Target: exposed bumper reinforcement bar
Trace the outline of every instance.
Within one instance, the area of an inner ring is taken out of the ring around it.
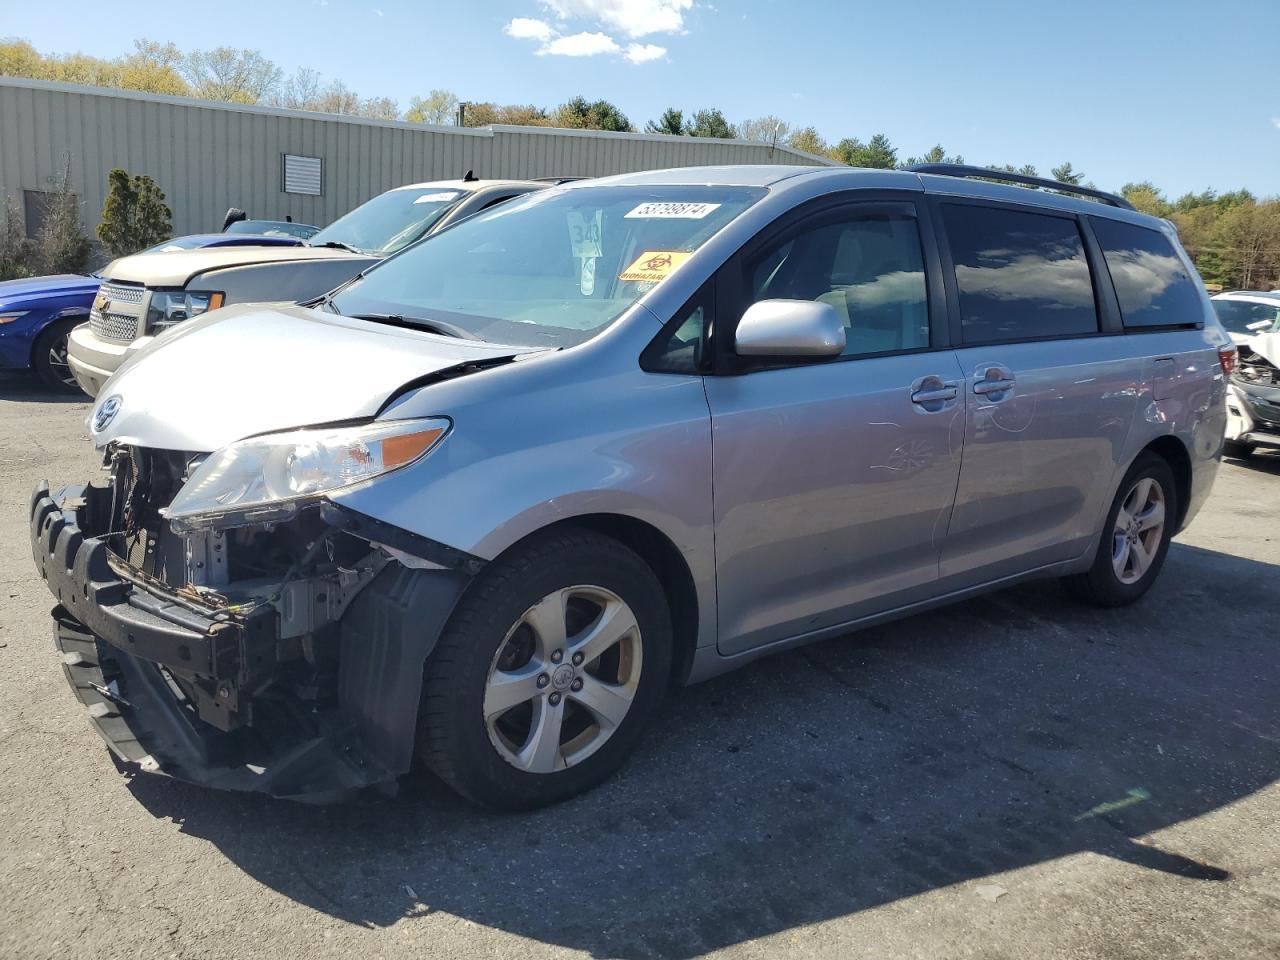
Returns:
[[[317,710],[298,702],[270,703],[272,714],[247,725],[223,724],[174,686],[173,675],[224,679],[242,693],[264,676],[275,647],[274,613],[261,620],[226,618],[141,587],[116,573],[108,561],[106,539],[90,535],[108,515],[101,500],[110,492],[94,487],[68,487],[55,498],[42,483],[31,497],[30,538],[36,565],[60,603],[53,611],[55,641],[68,682],[88,710],[91,721],[118,759],[139,769],[215,788],[250,791],[310,802],[334,802],[370,786],[389,784],[408,769],[412,754],[423,663],[468,578],[458,571],[431,572],[389,568],[356,599],[367,611],[342,626],[343,668],[337,706]]]

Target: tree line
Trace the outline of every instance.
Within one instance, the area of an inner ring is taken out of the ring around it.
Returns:
[[[173,44],[139,39],[129,54],[108,60],[83,54],[45,55],[23,39],[0,39],[0,74],[213,100],[426,124],[480,127],[499,124],[638,132],[630,118],[611,101],[576,96],[554,107],[462,101],[454,92],[439,88],[411,98],[405,109],[388,97],[363,97],[336,79],[327,81],[317,70],[302,66],[288,74],[258,50],[223,47],[185,52]],[[1259,198],[1247,191],[1189,193],[1171,200],[1149,181],[1127,182],[1120,191],[1138,210],[1171,220],[1206,282],[1239,287],[1280,286],[1280,200]],[[687,109],[673,105],[642,125],[647,134],[738,139],[784,146],[852,166],[891,169],[922,163],[963,162],[963,157],[948,154],[940,144],[919,156],[902,156],[886,134],[878,133],[865,140],[849,136],[830,143],[812,126],[795,127],[773,114],[732,122],[717,108]],[[1049,177],[1064,184],[1093,186],[1069,161],[1052,168]],[[1035,176],[1038,169],[1032,164],[984,163],[988,167]]]

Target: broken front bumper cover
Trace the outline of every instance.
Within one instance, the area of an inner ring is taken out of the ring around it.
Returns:
[[[1280,448],[1280,387],[1232,380],[1228,397],[1228,422],[1227,439],[1252,446]]]
[[[69,487],[54,496],[42,483],[31,496],[30,537],[35,564],[60,604],[53,610],[55,640],[67,679],[112,752],[127,765],[197,784],[315,802],[334,802],[369,786],[391,783],[411,765],[423,663],[469,576],[461,571],[387,570],[357,598],[342,626],[343,669],[337,706],[323,709],[297,702],[277,704],[269,732],[235,722],[235,713],[248,707],[240,701],[267,681],[274,664],[278,630],[274,609],[264,607],[245,617],[203,610],[175,595],[128,579],[113,569],[105,537],[93,536],[111,491],[91,486]],[[185,687],[186,697],[175,687],[174,674],[200,681]]]

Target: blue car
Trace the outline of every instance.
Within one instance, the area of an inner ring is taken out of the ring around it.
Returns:
[[[101,282],[97,276],[55,275],[0,282],[0,369],[33,369],[47,386],[60,391],[79,392],[80,388],[71,375],[67,361],[68,338],[73,327],[88,321],[91,305]],[[163,242],[144,252],[157,252],[221,246],[299,246],[304,241],[296,236],[233,232],[185,236]],[[291,227],[308,227],[300,224],[287,224]],[[264,221],[248,221],[254,224],[268,223]]]
[[[71,275],[49,276],[0,282],[0,369],[33,369],[48,386],[61,391],[79,391],[67,365],[67,338],[74,327],[87,321],[91,304],[100,284],[98,277]]]

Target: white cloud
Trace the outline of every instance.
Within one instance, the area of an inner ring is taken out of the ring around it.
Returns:
[[[503,30],[509,36],[519,39],[530,39],[545,43],[550,40],[554,32],[550,26],[545,21],[529,18],[514,18]]]
[[[1273,117],[1270,122],[1278,129],[1280,129],[1280,117]]]
[[[611,37],[602,33],[582,32],[574,35],[557,37],[546,44],[537,51],[539,55],[552,55],[578,57],[620,52],[619,46]]]
[[[595,22],[621,32],[632,39],[658,33],[677,33],[683,31],[685,13],[693,7],[693,0],[542,0],[543,4],[561,20],[576,18]]]
[[[659,59],[665,56],[667,52],[665,47],[652,44],[642,44],[632,43],[627,48],[625,54],[626,59],[635,64],[640,64]]]
[[[383,10],[375,8],[374,12],[379,18],[383,18],[385,15]]]

